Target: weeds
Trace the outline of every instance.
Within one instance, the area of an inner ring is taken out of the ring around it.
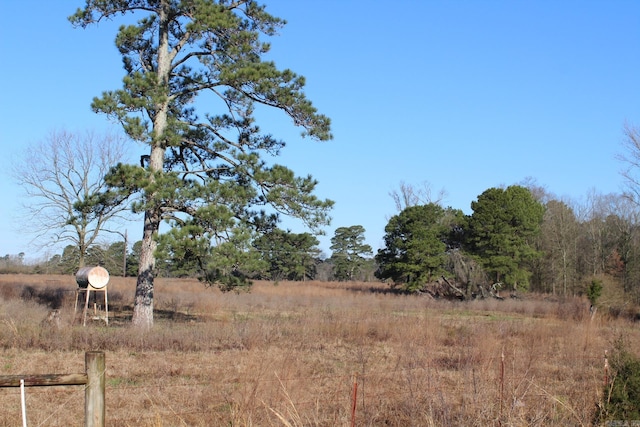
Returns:
[[[224,294],[193,281],[157,281],[159,299],[155,327],[144,334],[127,326],[135,282],[115,277],[109,285],[110,327],[99,321],[84,328],[73,322],[73,297],[60,300],[60,327],[45,327],[55,296],[75,291],[74,281],[64,289],[65,278],[40,283],[4,276],[0,278],[0,364],[3,374],[83,372],[83,351],[104,350],[107,354],[107,421],[111,426],[199,426],[220,425],[243,426],[345,426],[351,422],[353,375],[358,377],[357,426],[485,426],[489,425],[570,426],[591,425],[599,398],[594,391],[602,386],[602,353],[610,347],[612,330],[625,335],[629,349],[640,349],[640,330],[624,318],[602,316],[591,322],[586,299],[480,301],[456,303],[382,292],[384,285],[348,283],[257,283],[250,294]],[[46,425],[79,426],[81,405],[57,410],[70,398],[52,387],[27,392],[38,397],[28,401],[29,419],[35,426],[55,412]],[[0,390],[0,426],[20,423],[12,389]],[[500,374],[502,351],[505,355],[504,375]]]
[[[634,421],[640,424],[640,357],[630,352],[625,338],[621,336],[615,340],[613,353],[611,355],[610,362],[612,377],[605,379],[602,402],[599,402],[595,418],[596,424],[604,421],[615,422],[627,422]]]

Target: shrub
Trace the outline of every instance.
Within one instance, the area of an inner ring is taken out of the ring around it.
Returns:
[[[587,296],[592,306],[596,304],[597,300],[602,294],[602,280],[593,279],[590,284],[587,290]]]
[[[605,385],[604,396],[604,401],[599,405],[600,407],[596,417],[596,423],[600,424],[605,421],[621,421],[640,420],[640,358],[629,352],[626,345],[622,339],[618,339],[615,344],[613,353],[610,361],[612,376],[611,380]]]

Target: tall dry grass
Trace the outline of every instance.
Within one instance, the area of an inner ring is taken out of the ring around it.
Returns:
[[[76,287],[72,276],[0,276],[0,374],[82,373],[85,350],[104,350],[107,358],[107,425],[114,426],[350,426],[354,377],[357,383],[356,426],[590,426],[602,388],[604,352],[622,335],[633,349],[640,349],[640,328],[628,320],[600,315],[590,319],[586,300],[577,299],[490,300],[459,303],[388,293],[384,285],[372,283],[256,283],[250,294],[224,294],[191,280],[158,280],[156,288],[156,326],[145,334],[128,327],[135,280],[114,277],[108,286],[111,314],[109,327],[98,321],[86,327],[72,324]],[[27,408],[30,425],[73,426],[83,424],[83,392],[81,387],[28,388]],[[17,389],[0,389],[0,426],[14,426],[20,423],[20,401]],[[53,308],[61,310],[61,326],[41,322]]]

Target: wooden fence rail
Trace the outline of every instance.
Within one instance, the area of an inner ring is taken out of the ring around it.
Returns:
[[[85,353],[85,373],[73,374],[16,375],[4,376],[0,376],[0,387],[20,387],[23,379],[25,387],[44,386],[58,386],[81,385],[85,385],[85,427],[105,427],[105,356],[104,352],[98,352],[94,351]]]

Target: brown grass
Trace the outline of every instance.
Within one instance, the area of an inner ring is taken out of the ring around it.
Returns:
[[[0,275],[0,375],[84,372],[84,351],[101,349],[107,353],[107,426],[350,426],[353,384],[357,380],[356,426],[589,426],[602,390],[604,350],[610,349],[614,340],[623,336],[631,349],[640,349],[640,329],[630,321],[601,314],[590,320],[586,299],[535,299],[456,303],[388,293],[384,285],[372,283],[256,283],[250,294],[224,294],[191,280],[158,280],[156,287],[156,326],[145,334],[127,327],[136,280],[113,277],[108,287],[111,313],[109,327],[98,321],[85,328],[72,323],[76,284],[73,277],[59,276]],[[81,387],[27,388],[28,425],[79,426],[83,424],[83,391]],[[21,424],[19,390],[0,388],[0,427]],[[61,310],[61,327],[42,322],[54,307]]]

